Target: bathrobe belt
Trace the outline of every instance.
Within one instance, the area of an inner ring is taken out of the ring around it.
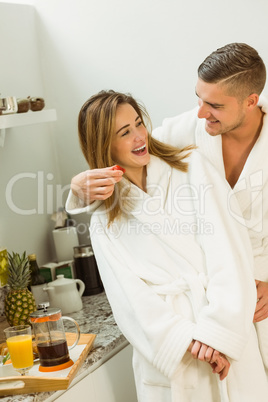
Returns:
[[[192,302],[192,306],[195,318],[197,319],[200,310],[204,305],[204,303],[207,304],[207,300],[205,294],[208,282],[208,278],[203,271],[194,275],[190,275],[186,278],[182,277],[176,279],[171,282],[164,284],[154,284],[150,287],[158,294],[164,296],[176,296],[180,294],[185,293],[190,291],[190,298]]]

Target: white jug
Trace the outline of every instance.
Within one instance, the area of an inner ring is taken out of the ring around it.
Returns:
[[[82,301],[81,297],[85,289],[85,283],[79,279],[73,279],[65,278],[64,275],[57,275],[57,279],[51,282],[42,290],[47,291],[49,299],[50,307],[58,308],[61,309],[62,313],[66,314],[78,311],[82,309]],[[79,291],[77,288],[77,283],[79,286]]]

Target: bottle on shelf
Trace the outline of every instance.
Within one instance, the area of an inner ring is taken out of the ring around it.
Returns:
[[[30,264],[31,278],[31,282],[30,280],[29,286],[33,286],[40,285],[45,283],[45,278],[41,275],[39,267],[37,263],[36,256],[35,254],[31,254],[27,256]]]
[[[31,280],[28,286],[29,286],[29,290],[32,292],[36,302],[36,306],[38,309],[38,305],[49,301],[47,292],[43,290],[44,289],[46,280],[42,275],[38,266],[35,254],[29,254],[28,258],[30,265],[31,276]]]

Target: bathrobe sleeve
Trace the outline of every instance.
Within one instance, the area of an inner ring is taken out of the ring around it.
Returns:
[[[128,268],[128,262],[118,251],[114,246],[105,232],[105,225],[103,216],[99,214],[93,214],[91,222],[91,240],[100,273],[108,299],[112,308],[115,319],[120,329],[128,340],[139,353],[151,364],[167,377],[171,378],[177,369],[185,353],[193,338],[194,323],[173,312],[171,307],[158,295],[141,279]]]
[[[154,129],[152,133],[153,137],[158,140],[173,146],[181,148],[190,145],[195,144],[195,133],[197,124],[199,119],[197,115],[198,107],[197,107],[189,111],[183,113],[175,117],[169,118],[164,119],[162,125]]]
[[[91,214],[101,205],[102,201],[95,201],[89,205],[84,205],[83,201],[76,196],[72,193],[72,190],[70,190],[66,201],[65,208],[67,212],[71,215],[76,215],[84,213]]]

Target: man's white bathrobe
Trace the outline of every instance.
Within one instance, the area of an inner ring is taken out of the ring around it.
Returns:
[[[268,100],[263,96],[260,97],[259,105],[264,113],[263,126],[259,138],[252,149],[233,191],[237,198],[241,211],[237,212],[230,210],[231,215],[239,222],[244,221],[248,230],[254,254],[254,270],[255,279],[268,282],[268,159],[267,155],[268,149]],[[217,169],[223,178],[225,178],[225,173],[222,152],[222,141],[221,136],[210,136],[205,129],[205,119],[199,119],[197,116],[198,107],[190,111],[173,118],[165,119],[162,126],[153,130],[153,136],[163,142],[179,147],[191,144],[196,144],[200,150],[212,163]],[[256,324],[263,360],[266,367],[268,370],[268,318]]]
[[[170,167],[158,158],[152,156],[147,169],[147,194],[125,180],[121,180],[129,190],[124,193],[125,203],[124,215],[107,229],[107,217],[103,204],[92,215],[90,226],[91,240],[104,286],[116,320],[122,332],[133,346],[133,364],[139,402],[238,402],[267,401],[268,386],[252,320],[256,302],[256,291],[253,275],[253,260],[248,233],[244,226],[235,222],[227,210],[230,206],[237,214],[239,209],[236,199],[228,200],[228,187],[210,163],[195,150],[189,158],[190,166],[188,173],[184,173]],[[227,379],[221,382],[208,364],[193,359],[187,349],[194,338],[226,354],[232,363]],[[73,211],[77,199],[70,193],[66,207],[72,214],[86,211],[87,207]]]

